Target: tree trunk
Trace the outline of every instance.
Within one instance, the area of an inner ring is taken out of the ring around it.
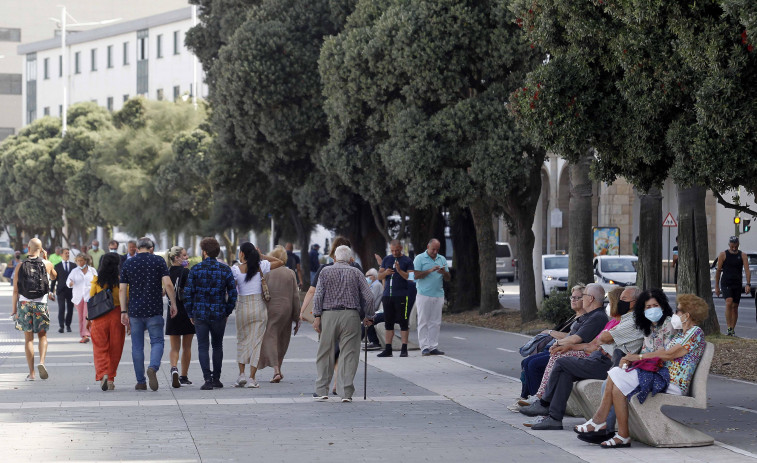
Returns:
[[[707,220],[705,206],[706,188],[698,187],[678,189],[679,230],[678,235],[679,256],[678,261],[679,272],[678,277],[678,294],[691,293],[703,298],[709,306],[709,317],[703,322],[701,327],[706,335],[720,332],[719,322],[712,298],[709,270],[709,260]]]
[[[476,239],[479,250],[478,256],[479,260],[479,275],[481,287],[481,299],[478,313],[488,313],[499,308],[496,272],[496,253],[495,236],[493,222],[493,209],[488,200],[479,198],[471,202],[470,208],[476,231]]]
[[[537,287],[534,272],[533,250],[535,243],[535,237],[532,229],[535,217],[536,210],[541,192],[541,163],[533,167],[530,173],[527,188],[519,194],[508,197],[505,202],[505,208],[510,219],[514,225],[515,232],[518,238],[517,242],[518,256],[518,269],[520,300],[521,321],[525,323],[537,318],[538,310],[536,295]],[[537,290],[541,291],[541,284]]]
[[[361,200],[359,203],[358,210],[352,217],[350,224],[345,228],[340,229],[341,234],[348,238],[352,244],[352,250],[360,260],[362,266],[364,270],[372,267],[377,268],[378,266],[374,257],[376,253],[382,256],[385,254],[386,246],[386,242],[382,233],[377,227],[370,207],[368,203]]]
[[[653,288],[662,288],[662,236],[663,232],[662,221],[662,195],[660,189],[653,186],[647,193],[640,195],[640,228],[643,232],[639,234],[639,247],[637,285],[645,290]]]
[[[410,241],[416,255],[422,253],[426,250],[428,242],[433,238],[439,239],[440,243],[439,255],[447,256],[446,249],[446,240],[444,234],[444,221],[440,206],[421,209],[415,208],[410,208]]]
[[[475,239],[471,239],[476,232],[470,210],[455,206],[450,209],[450,230],[453,252],[451,288],[448,295],[448,308],[452,313],[464,312],[480,305],[481,289],[479,274],[478,245]]]
[[[569,288],[578,283],[590,284],[594,282],[592,267],[593,253],[592,224],[592,183],[589,176],[591,163],[593,158],[590,150],[576,163],[570,165],[570,196],[569,209],[570,213],[569,232]]]

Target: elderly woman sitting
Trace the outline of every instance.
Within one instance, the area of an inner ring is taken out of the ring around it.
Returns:
[[[607,426],[605,420],[610,410],[614,406],[617,417],[618,430],[612,438],[601,443],[602,448],[611,448],[630,447],[630,434],[628,426],[628,396],[634,392],[640,385],[638,369],[626,369],[634,361],[657,358],[662,361],[662,368],[667,369],[670,380],[665,393],[680,395],[688,394],[691,381],[697,366],[704,352],[706,345],[702,329],[698,326],[708,315],[708,307],[705,301],[691,293],[677,296],[677,310],[671,320],[673,328],[681,330],[665,348],[644,354],[631,354],[621,359],[620,366],[610,370],[605,391],[599,408],[593,417],[584,426],[584,430],[590,426],[597,431]]]

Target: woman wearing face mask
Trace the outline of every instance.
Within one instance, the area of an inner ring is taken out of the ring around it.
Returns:
[[[179,246],[174,246],[167,252],[167,259],[170,265],[169,274],[171,281],[174,286],[177,301],[178,311],[175,317],[166,316],[166,333],[170,340],[170,349],[169,358],[171,365],[171,377],[172,387],[178,388],[182,385],[189,385],[193,384],[188,378],[188,370],[191,359],[191,347],[196,328],[191,322],[184,308],[183,301],[184,288],[189,272],[187,251]],[[181,353],[181,375],[177,366]]]
[[[270,382],[278,383],[284,378],[281,372],[281,367],[289,345],[292,332],[292,323],[294,323],[294,334],[298,332],[300,310],[299,291],[294,271],[284,266],[272,269],[266,279],[270,291],[271,299],[267,305],[268,318],[262,342],[259,361],[257,365],[258,371],[269,366],[274,369],[274,375]],[[287,260],[287,252],[281,245],[275,247],[270,256],[283,262]]]
[[[615,409],[618,430],[612,437],[600,444],[604,448],[630,447],[630,436],[628,426],[628,409],[626,396],[639,385],[638,370],[626,371],[622,366],[628,366],[634,361],[657,357],[664,361],[663,367],[668,369],[671,381],[665,393],[681,395],[688,393],[689,384],[706,345],[702,330],[696,325],[704,320],[708,314],[708,305],[700,298],[693,295],[678,295],[678,309],[674,315],[663,290],[657,289],[643,292],[636,304],[635,312],[637,327],[645,332],[643,348],[639,354],[628,354],[620,360],[621,367],[616,367],[610,370],[601,404],[597,412],[583,427],[591,427],[593,433],[606,431],[606,420],[611,408]]]
[[[75,259],[77,267],[70,272],[66,283],[68,287],[72,288],[72,300],[77,310],[79,323],[80,343],[85,343],[89,342],[90,336],[90,332],[87,326],[87,303],[90,297],[91,283],[94,277],[97,276],[97,271],[88,265],[89,257],[86,253],[79,253]]]

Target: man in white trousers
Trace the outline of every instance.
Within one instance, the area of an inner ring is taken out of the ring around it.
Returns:
[[[416,280],[417,294],[416,304],[418,309],[417,315],[418,319],[417,324],[419,343],[423,356],[436,355],[445,355],[438,348],[438,341],[442,317],[442,309],[444,301],[443,281],[450,281],[450,275],[445,257],[439,255],[440,243],[437,239],[430,239],[425,252],[416,256],[414,260],[414,279]]]

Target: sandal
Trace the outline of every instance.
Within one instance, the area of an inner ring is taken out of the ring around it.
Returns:
[[[598,431],[606,429],[606,422],[601,423],[597,423],[593,422],[593,418],[581,425],[574,426],[574,431],[579,434],[594,433]],[[591,425],[592,430],[587,429]]]
[[[612,438],[605,441],[600,444],[601,447],[605,449],[616,448],[626,448],[631,446],[631,440],[630,436],[626,438],[621,437],[618,433],[616,433]]]
[[[279,383],[282,379],[283,381],[283,375],[279,373],[276,373],[270,382],[273,383]]]

